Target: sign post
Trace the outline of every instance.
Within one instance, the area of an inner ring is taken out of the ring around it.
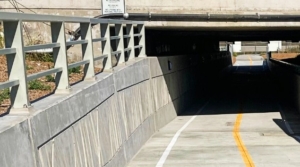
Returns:
[[[115,13],[120,14],[125,13],[125,0],[102,0],[102,13],[103,15],[108,14],[117,14]]]

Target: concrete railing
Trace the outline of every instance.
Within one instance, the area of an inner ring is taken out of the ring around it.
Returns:
[[[3,21],[5,44],[5,48],[0,50],[0,55],[5,55],[7,59],[8,74],[9,80],[5,82],[0,83],[0,90],[10,88],[11,112],[26,112],[31,105],[29,100],[27,83],[32,80],[43,77],[50,74],[55,74],[56,93],[60,92],[69,93],[70,87],[68,69],[84,65],[84,80],[88,80],[93,79],[95,75],[94,68],[94,61],[104,59],[104,70],[110,70],[114,66],[112,62],[112,56],[118,57],[118,63],[125,63],[125,54],[129,56],[127,60],[134,59],[136,56],[145,57],[145,28],[143,22],[122,20],[99,19],[95,19],[79,17],[72,17],[48,15],[27,14],[0,12],[0,21]],[[53,43],[28,46],[24,46],[23,33],[23,21],[28,22],[50,22],[52,41]],[[25,56],[25,52],[35,50],[46,49],[49,48],[53,48],[54,68],[29,75],[26,74]],[[81,39],[76,41],[66,41],[65,32],[65,23],[80,23],[81,33],[80,31]],[[82,45],[82,61],[70,64],[68,64],[67,57],[67,47],[73,45]],[[100,24],[101,37],[93,39],[92,37],[91,24]],[[93,46],[94,42],[101,42],[102,46],[102,55],[94,55]],[[115,36],[111,36],[110,29],[110,25],[115,26]],[[116,42],[116,50],[112,50],[111,43],[112,41]],[[134,35],[134,27],[137,25],[138,33]],[[136,45],[133,38],[138,37],[138,42]],[[126,27],[126,32],[123,32],[123,27]],[[138,49],[138,53],[134,52]]]

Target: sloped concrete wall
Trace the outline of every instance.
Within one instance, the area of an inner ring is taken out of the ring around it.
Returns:
[[[280,94],[282,98],[282,102],[288,103],[288,104],[291,108],[296,109],[299,113],[300,111],[300,102],[299,104],[300,98],[300,77],[299,68],[295,65],[294,67],[290,66],[292,65],[282,64],[276,61],[268,61],[268,65],[270,70],[274,76],[274,77],[279,85],[279,89],[275,92],[280,93]]]
[[[171,57],[137,59],[135,62],[128,62],[127,65],[121,65],[114,69],[114,73],[102,73],[96,76],[96,81],[85,81],[72,87],[72,93],[68,95],[52,95],[33,104],[34,112],[29,116],[16,116],[10,115],[0,118],[0,167],[47,167],[53,166],[58,167],[109,166],[113,167],[124,166],[129,162],[147,140],[160,128],[167,124],[173,119],[192,102],[192,96],[194,80],[191,71],[195,65],[191,65],[191,56],[169,56]],[[172,68],[168,68],[168,63],[172,63]]]

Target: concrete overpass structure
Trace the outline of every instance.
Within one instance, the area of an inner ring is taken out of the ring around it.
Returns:
[[[297,15],[300,9],[297,1],[293,0],[282,1],[280,0],[255,0],[251,1],[241,0],[216,0],[212,1],[206,0],[189,0],[185,1],[173,0],[164,1],[154,0],[145,0],[137,2],[134,0],[126,0],[126,12],[130,13],[129,20],[134,19],[132,14],[142,14],[147,28],[146,31],[149,40],[153,39],[160,38],[161,43],[148,42],[148,44],[152,43],[153,45],[147,47],[151,50],[155,50],[160,47],[169,46],[169,42],[161,41],[172,36],[176,36],[176,38],[202,38],[207,41],[214,41],[210,45],[219,41],[233,41],[237,40],[246,41],[252,41],[259,40],[263,41],[274,40],[285,40],[298,41],[300,37],[299,30],[300,25],[299,20],[283,21],[270,21],[266,22],[258,20],[264,15],[273,15],[286,16]],[[0,3],[1,10],[6,11],[46,14],[69,16],[75,16],[94,17],[100,15],[102,11],[101,0],[88,0],[84,2],[67,0],[63,2],[56,0],[37,1],[27,0],[13,2],[9,1],[4,1]],[[153,20],[155,14],[169,14],[174,16],[182,14],[194,14],[203,15],[208,18],[212,18],[220,14],[230,18],[235,16],[255,18],[255,21],[212,21],[209,19],[200,22],[196,21],[183,22],[179,21],[168,21],[164,20],[154,21]],[[50,36],[50,30],[48,25],[40,23],[26,23],[27,29],[30,34],[42,41],[51,41]],[[76,46],[68,51],[68,55],[76,59],[80,59],[79,48],[80,47]],[[66,24],[67,31],[74,31],[78,28],[78,24]],[[102,53],[100,45],[94,44],[98,54]],[[91,30],[99,36],[98,26]],[[25,43],[33,43],[26,40]],[[71,35],[66,38],[71,38]]]
[[[0,49],[0,53],[7,56],[9,81],[0,84],[0,89],[11,88],[12,109],[9,114],[0,118],[0,166],[18,167],[23,166],[113,166],[197,166],[201,165],[206,166],[220,165],[227,166],[274,166],[278,165],[295,166],[299,164],[298,156],[300,152],[299,145],[299,66],[296,61],[280,61],[271,58],[263,61],[263,65],[255,66],[249,55],[249,66],[240,67],[232,66],[231,56],[232,47],[228,45],[228,51],[219,52],[219,40],[256,39],[271,40],[275,38],[298,38],[298,34],[293,33],[299,22],[285,23],[257,23],[259,30],[275,25],[278,36],[274,32],[266,35],[262,32],[253,37],[255,27],[253,22],[225,23],[205,23],[209,27],[206,31],[191,30],[163,30],[158,28],[146,29],[143,21],[96,19],[47,15],[34,15],[6,13],[0,12],[0,18],[3,22],[6,48]],[[24,57],[25,51],[52,47],[56,65],[50,70],[26,76]],[[51,22],[51,43],[24,47],[22,21],[43,22]],[[56,73],[56,93],[33,103],[28,100],[27,81],[50,74]],[[67,68],[85,65],[85,74],[82,82],[70,87]],[[81,39],[74,41],[66,41],[65,23],[80,23]],[[82,60],[68,65],[66,48],[71,45],[82,45]],[[94,61],[103,61],[104,71],[98,74],[94,73]],[[95,53],[92,45],[98,41],[101,45],[101,56]],[[253,8],[228,6],[226,12],[248,8],[250,13]],[[230,31],[229,26],[236,24],[240,28],[239,32]],[[226,29],[213,31],[214,25],[225,25]],[[91,24],[98,24],[100,29],[92,31]],[[99,37],[94,36],[97,31],[102,33]],[[207,9],[211,7],[217,12],[217,7],[207,6]],[[252,28],[241,28],[246,24]],[[293,8],[289,12],[298,11]]]

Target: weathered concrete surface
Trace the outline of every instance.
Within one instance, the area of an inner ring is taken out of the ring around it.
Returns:
[[[189,0],[185,1],[179,0],[169,0],[165,1],[155,0],[144,0],[140,1],[132,0],[126,0],[126,11],[129,13],[162,13],[179,14],[186,13],[190,14],[195,13],[197,14],[202,13],[206,14],[207,12],[212,13],[233,14],[254,14],[258,13],[265,14],[298,14],[300,9],[300,3],[296,0],[289,0],[285,1],[279,0],[254,0],[250,1],[246,0],[216,0],[212,1],[208,0]],[[48,0],[44,1],[30,0],[21,0],[19,3],[32,10],[38,13],[61,15],[84,16],[93,17],[101,14],[101,0],[74,1],[68,0],[61,2],[57,0]],[[283,23],[276,23],[254,22],[255,23],[241,22],[236,23],[232,22],[227,23],[225,22],[219,23],[203,22],[198,23],[196,22],[166,22],[163,21],[159,22],[147,22],[147,26],[151,26],[156,27],[160,26],[167,27],[182,27],[180,28],[197,27],[209,28],[232,27],[246,28],[253,27],[265,27],[269,28],[274,27],[299,27],[300,23],[295,22]],[[5,1],[0,4],[1,10],[12,11],[16,11],[14,7],[8,2]],[[26,13],[31,13],[33,12],[20,5],[17,6]]]
[[[251,166],[245,164],[244,157],[249,155],[254,163],[252,166],[263,167],[277,167],[281,166],[294,167],[299,166],[299,157],[300,152],[299,135],[286,133],[286,129],[284,116],[286,111],[282,105],[278,101],[282,98],[280,92],[275,85],[270,74],[266,72],[264,67],[243,66],[238,68],[233,67],[230,74],[218,82],[222,84],[210,98],[207,98],[208,104],[200,98],[195,107],[182,113],[177,118],[157,132],[146,144],[128,166],[133,167],[141,166],[145,167],[156,166],[168,146],[172,141],[182,127],[194,117],[188,126],[182,131],[171,149],[163,166],[167,167],[180,166],[190,167],[195,166],[208,167],[219,166],[232,167]],[[233,134],[237,131],[241,138],[243,145],[238,145]],[[240,152],[239,147],[246,148],[247,151]],[[238,125],[238,130],[235,129]]]
[[[125,166],[133,157],[149,138],[153,135],[155,131],[162,127],[175,118],[183,109],[187,105],[193,102],[192,95],[195,94],[197,87],[190,86],[196,82],[190,70],[198,64],[191,65],[191,56],[171,56],[167,58],[139,58],[132,62],[117,66],[112,73],[102,73],[96,76],[96,81],[84,81],[76,85],[72,86],[72,92],[67,95],[56,94],[48,97],[33,104],[34,112],[27,116],[14,116],[8,115],[4,117],[0,118],[0,134],[1,138],[0,143],[0,167],[11,167],[28,166],[32,167],[63,166],[77,167],[88,166]],[[172,63],[172,70],[167,69],[168,61]]]
[[[15,166],[13,167],[21,166],[28,167],[35,166],[34,158],[35,160],[34,154],[32,154],[32,147],[30,129],[27,119],[23,117],[19,117],[11,116],[12,117],[8,117],[3,120],[1,120],[0,131],[0,157],[0,166],[6,166],[4,167]]]
[[[186,13],[197,12],[195,13],[211,11],[216,12],[249,12],[255,11],[274,12],[295,12],[300,10],[299,2],[295,0],[288,0],[284,1],[280,0],[254,0],[250,1],[244,0],[225,0],[216,0],[212,1],[206,0],[199,1],[195,0],[188,0],[184,1],[178,0],[167,0],[163,1],[155,0],[142,0],[138,1],[132,0],[126,0],[126,5],[127,11],[132,12],[167,12]],[[87,10],[101,10],[101,0],[87,0],[83,2],[81,1],[74,1],[68,0],[63,2],[56,0],[45,0],[41,1],[33,0],[23,0],[18,2],[30,8],[37,9],[45,8],[56,9],[60,9],[64,10],[68,9]],[[9,2],[1,2],[1,8],[12,8],[12,6]],[[20,8],[24,8],[22,6],[18,5]]]

